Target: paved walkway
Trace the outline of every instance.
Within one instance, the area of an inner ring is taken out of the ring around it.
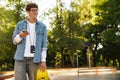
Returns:
[[[104,68],[106,69],[102,68],[89,68],[91,69],[87,68],[68,68],[70,69],[66,68],[68,69],[48,69],[48,70],[51,80],[120,80],[120,71],[116,70],[112,68]],[[12,79],[5,79],[8,80],[14,80],[14,78],[10,78]],[[79,77],[78,74],[78,69],[79,71]]]
[[[108,68],[103,69],[105,68],[97,68],[99,69],[93,68],[91,69],[87,68],[89,69],[85,68],[79,68],[79,69],[80,72],[78,77],[78,68],[73,68],[75,69],[63,69],[53,70],[49,70],[49,75],[50,73],[51,80],[120,80],[120,71],[114,70],[116,69]]]

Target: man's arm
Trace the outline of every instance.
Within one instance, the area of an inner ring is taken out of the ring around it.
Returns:
[[[12,35],[13,40],[13,44],[17,45],[19,43],[22,41],[23,37],[27,36],[29,33],[26,31],[25,30],[19,31],[19,23],[18,23],[13,33],[13,37]]]
[[[43,41],[42,46],[42,51],[41,56],[40,69],[44,71],[45,70],[47,69],[46,61],[47,53],[47,30],[45,25],[44,32],[43,39],[42,43]]]
[[[45,25],[44,30],[43,39],[42,44],[42,48],[41,59],[42,57],[41,62],[46,62],[47,52],[47,30]]]

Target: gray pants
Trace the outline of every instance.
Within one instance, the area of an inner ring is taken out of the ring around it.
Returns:
[[[27,74],[28,76],[28,80],[36,80],[36,74],[38,67],[39,69],[39,64],[37,63],[33,63],[33,58],[24,58],[24,60],[23,61],[19,61],[15,60],[14,72],[15,70],[14,80],[27,80]]]

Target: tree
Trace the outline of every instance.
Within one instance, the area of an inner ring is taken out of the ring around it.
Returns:
[[[119,34],[119,29],[118,27],[120,22],[119,17],[120,16],[119,7],[118,1],[114,0],[110,1],[112,0],[99,0],[101,1],[92,0],[91,3],[91,8],[92,18],[90,23],[92,24],[92,31],[91,29],[87,31],[91,34],[88,35],[92,35],[91,38],[88,39],[91,40],[95,46],[93,54],[94,56],[92,57],[95,58],[96,53],[97,55],[98,50],[97,50],[99,42],[101,45],[102,43],[103,49],[103,50],[102,54],[104,55],[104,59],[108,61],[105,63],[109,64],[109,61],[112,60],[115,62],[116,58],[117,60],[116,56],[119,54],[116,54],[120,52],[116,52],[119,46],[117,42],[119,39],[120,38],[119,35],[116,35],[117,31]],[[94,66],[96,66],[96,62],[95,62],[96,60],[94,59]],[[115,47],[114,51],[112,46],[113,46],[113,44]],[[113,51],[111,51],[112,49]],[[115,40],[116,39],[118,40]],[[113,54],[115,55],[112,55]]]
[[[54,43],[49,43],[54,45],[54,50],[56,50],[52,53],[56,53],[56,57],[58,53],[62,55],[60,56],[62,56],[60,60],[61,63],[60,63],[62,67],[65,67],[65,63],[70,65],[72,65],[72,67],[76,66],[74,65],[75,61],[75,52],[76,54],[79,50],[80,52],[81,44],[81,39],[80,37],[82,33],[81,30],[82,32],[82,28],[80,27],[79,18],[79,11],[76,11],[74,7],[72,7],[76,4],[72,3],[71,5],[71,9],[73,10],[69,10],[65,8],[63,3],[59,0],[57,2],[57,6],[50,12],[51,15],[51,12],[55,15],[54,17],[54,21],[52,17],[51,26],[52,26],[51,29],[52,29],[51,32],[52,36],[51,34],[52,37],[51,37]],[[70,64],[69,63],[70,61]]]
[[[19,7],[19,8],[15,6],[22,5],[23,5],[23,3],[19,3],[18,1],[15,2],[14,0],[14,4],[13,6],[13,1],[11,1],[5,6],[0,6],[0,10],[3,12],[0,12],[0,17],[1,15],[0,20],[0,24],[1,22],[0,27],[0,63],[1,67],[0,65],[0,70],[4,70],[6,69],[8,70],[13,69],[14,59],[13,61],[13,56],[15,52],[15,47],[12,42],[12,36],[14,28],[16,24],[19,20],[23,18],[23,15],[20,16],[20,14],[21,14],[23,10],[19,10],[24,8],[22,7],[24,6]],[[6,7],[7,5],[7,9]]]

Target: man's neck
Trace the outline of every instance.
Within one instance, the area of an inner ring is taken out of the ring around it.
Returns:
[[[35,23],[36,22],[36,18],[28,18],[28,21],[31,23]]]

